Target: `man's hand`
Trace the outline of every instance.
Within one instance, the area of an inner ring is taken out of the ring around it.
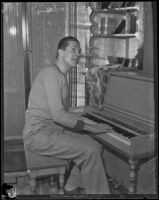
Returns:
[[[86,124],[84,128],[84,130],[86,130],[90,132],[91,133],[103,133],[110,132],[114,132],[114,131],[111,126],[101,123],[96,123],[98,124]]]
[[[82,120],[87,124],[93,125],[98,124],[98,123],[94,121],[82,116],[80,119]]]
[[[95,126],[102,131],[102,130],[105,131],[113,131],[113,128],[110,126],[106,124],[103,123],[99,123]]]

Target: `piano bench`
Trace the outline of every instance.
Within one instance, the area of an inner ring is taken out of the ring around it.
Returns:
[[[46,156],[38,155],[32,152],[31,152],[25,148],[26,161],[27,167],[27,172],[30,178],[30,184],[32,192],[33,193],[35,193],[36,185],[36,178],[38,177],[47,176],[51,176],[51,186],[53,186],[53,175],[55,174],[59,174],[59,184],[60,188],[58,192],[60,194],[64,194],[64,176],[66,171],[69,166],[69,161],[62,159],[57,158],[50,156]]]

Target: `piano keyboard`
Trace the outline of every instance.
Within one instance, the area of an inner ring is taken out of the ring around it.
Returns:
[[[91,113],[87,113],[83,116],[93,121],[100,123],[105,123],[111,126],[113,126],[112,127],[114,131],[113,132],[109,132],[98,134],[91,134],[91,136],[103,143],[110,144],[116,148],[124,152],[129,155],[134,155],[143,153],[147,151],[150,146],[152,146],[153,142],[153,137],[151,140],[148,135],[141,135],[138,133],[125,127],[114,122],[101,117],[98,115],[96,115]]]
[[[111,133],[107,133],[105,134],[109,135],[114,138],[128,145],[130,145],[131,144],[129,139],[128,138],[118,134],[117,132],[109,132]]]
[[[147,133],[145,131],[134,127],[133,126],[128,124],[129,123],[125,123],[116,119],[112,118],[109,118],[105,116],[105,114],[98,112],[93,111],[91,114],[91,116],[93,112],[93,115],[97,117],[101,117],[101,119],[107,120],[113,122],[115,124],[117,124],[121,126],[122,128],[123,126],[125,130],[126,127],[129,131],[132,131],[136,134],[138,135],[143,134],[145,135]]]
[[[113,129],[117,132],[119,133],[117,134],[121,134],[126,137],[130,138],[135,137],[139,135],[136,131],[129,129],[126,127],[116,123],[112,120],[112,121],[108,119],[103,118],[100,116],[93,113],[90,114],[88,113],[87,112],[85,117],[88,117],[86,118],[93,120],[91,121],[95,120],[93,121],[98,122],[109,124],[108,125],[112,126]]]

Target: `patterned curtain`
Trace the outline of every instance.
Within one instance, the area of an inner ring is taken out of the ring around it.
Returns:
[[[85,105],[85,73],[87,69],[89,66],[89,58],[90,54],[89,47],[89,41],[91,36],[90,29],[91,23],[90,25],[89,17],[91,10],[88,2],[69,2],[68,5],[69,16],[68,17],[70,22],[69,25],[69,30],[68,34],[78,38],[77,39],[80,41],[82,52],[79,63],[76,68],[74,68],[70,71],[69,75],[70,93],[70,107],[81,106]]]

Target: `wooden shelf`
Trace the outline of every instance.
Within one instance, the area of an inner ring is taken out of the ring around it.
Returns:
[[[97,10],[93,10],[93,13],[98,13],[103,14],[101,13],[106,14],[123,14],[135,12],[139,10],[138,7],[125,7],[127,8],[123,8],[109,9],[105,9]]]
[[[134,34],[115,34],[111,35],[97,34],[96,35],[95,32],[93,37],[96,37],[103,38],[101,37],[106,38],[113,38],[126,39],[133,38],[137,36]]]
[[[90,41],[92,52],[92,57],[90,62],[92,66],[97,66],[104,65],[104,59],[99,54],[105,55],[106,59],[109,54],[113,55],[116,57],[117,55],[122,58],[134,58],[138,53],[139,46],[142,41],[143,28],[140,26],[143,26],[143,13],[142,9],[143,5],[136,3],[135,5],[130,7],[114,8],[110,9],[105,7],[105,9],[92,9],[92,12],[90,16],[90,21],[92,24],[90,31],[92,34]]]

